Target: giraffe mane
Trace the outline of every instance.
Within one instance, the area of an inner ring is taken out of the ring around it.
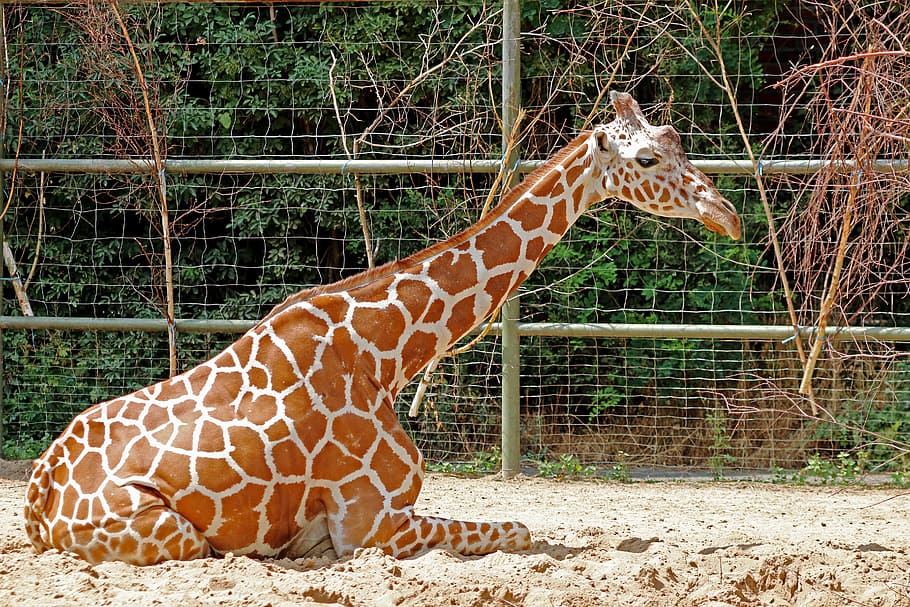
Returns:
[[[584,143],[591,131],[583,131],[553,156],[530,173],[518,184],[506,192],[497,206],[480,221],[446,240],[438,242],[409,256],[399,260],[394,260],[326,285],[319,285],[294,293],[273,308],[258,324],[262,323],[294,305],[324,294],[337,293],[365,286],[375,281],[391,275],[403,269],[420,263],[457,244],[469,239],[505,213],[513,203],[527,192],[557,165],[561,163]]]

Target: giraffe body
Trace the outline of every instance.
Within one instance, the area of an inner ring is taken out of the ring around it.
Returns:
[[[393,407],[394,398],[412,377],[500,306],[591,204],[613,195],[658,215],[698,218],[710,229],[739,238],[739,220],[733,208],[687,160],[671,127],[651,127],[629,95],[612,95],[618,116],[612,123],[584,133],[512,190],[492,214],[466,231],[410,257],[330,285],[294,294],[223,352],[183,374],[122,397],[94,405],[79,415],[35,463],[25,502],[26,531],[38,551],[54,548],[76,552],[88,561],[119,560],[141,564],[227,553],[264,557],[348,554],[358,547],[376,546],[395,556],[409,556],[438,545],[467,555],[530,548],[530,531],[519,522],[475,523],[417,515],[413,509],[423,481],[423,458],[401,426]]]

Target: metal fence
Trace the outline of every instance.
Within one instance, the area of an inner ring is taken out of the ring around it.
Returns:
[[[112,78],[96,72],[100,49],[90,30],[110,25],[111,15],[5,4],[5,39],[7,88],[5,157],[0,163],[11,203],[4,227],[20,285],[38,316],[22,316],[10,280],[3,281],[3,433],[7,455],[28,454],[62,429],[75,408],[151,383],[167,374],[169,341],[178,371],[211,356],[288,294],[311,283],[330,281],[365,266],[362,214],[377,238],[368,247],[378,261],[399,257],[470,225],[499,172],[517,161],[502,152],[522,104],[537,123],[513,148],[521,173],[545,157],[589,115],[610,119],[597,94],[607,88],[680,91],[706,85],[704,76],[660,71],[679,66],[686,53],[644,68],[645,50],[628,60],[623,36],[648,39],[640,28],[651,2],[604,2],[583,10],[508,1],[499,4],[440,2],[267,6],[209,4],[141,6],[125,17],[142,61],[164,47],[181,68],[145,64],[167,125],[167,158],[136,154],[127,134],[111,126],[132,103],[142,119],[141,103],[120,93],[102,99],[81,80]],[[747,229],[742,244],[706,238],[698,226],[647,219],[633,210],[610,206],[583,220],[521,290],[519,298],[471,353],[443,363],[428,391],[419,418],[405,417],[412,391],[399,399],[403,422],[433,464],[515,472],[525,465],[570,474],[600,467],[700,467],[719,474],[740,469],[799,469],[816,456],[845,474],[873,464],[903,473],[904,405],[910,396],[909,323],[900,310],[872,310],[861,326],[827,327],[828,344],[814,377],[815,403],[797,395],[802,369],[766,242],[754,175],[810,176],[828,161],[803,154],[750,160],[724,114],[731,110],[723,95],[706,95],[706,101],[646,106],[646,111],[677,124],[698,165],[739,205]],[[739,105],[755,142],[771,134],[759,86]],[[783,220],[806,182],[775,181],[776,219]],[[400,12],[432,12],[435,29],[407,38]],[[161,234],[153,189],[163,190],[175,232]],[[33,56],[28,23],[59,34]],[[370,48],[392,48],[401,65],[378,65]],[[677,26],[682,8],[655,15],[653,28]],[[906,159],[889,158],[876,165],[882,172],[906,171]],[[544,70],[560,53],[571,55],[566,74]],[[749,35],[740,21],[739,44],[762,48],[762,34]],[[217,76],[203,76],[199,56],[222,67]],[[612,10],[618,17],[613,33],[596,30]],[[790,35],[780,23],[769,25],[778,43]],[[173,266],[166,269],[161,242],[172,245]],[[818,331],[810,325],[797,332],[808,340]],[[791,142],[807,136],[808,129],[787,134]],[[883,294],[901,297],[901,284]],[[164,272],[174,273],[166,294]],[[122,45],[105,51],[127,56]],[[360,107],[369,94],[376,107]],[[587,39],[576,38],[582,20]],[[397,75],[380,81],[383,68]],[[31,72],[49,79],[28,82]]]

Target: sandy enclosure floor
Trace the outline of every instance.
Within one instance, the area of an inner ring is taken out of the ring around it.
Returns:
[[[471,519],[518,519],[530,526],[536,542],[529,553],[464,557],[436,550],[416,558],[398,561],[370,548],[340,561],[284,560],[260,561],[239,557],[167,563],[143,568],[114,563],[91,566],[70,555],[52,552],[36,556],[23,533],[21,519],[25,465],[0,462],[0,605],[22,607],[55,605],[238,606],[342,605],[347,606],[462,606],[739,605],[910,605],[910,494],[897,489],[812,488],[743,483],[658,483],[572,482],[523,478],[513,481],[429,475],[418,507],[422,512]]]

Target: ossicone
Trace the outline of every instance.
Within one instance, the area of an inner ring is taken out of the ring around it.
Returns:
[[[638,104],[630,94],[616,91],[610,91],[610,99],[618,118],[625,122],[630,126],[636,128],[640,128],[648,124]]]

